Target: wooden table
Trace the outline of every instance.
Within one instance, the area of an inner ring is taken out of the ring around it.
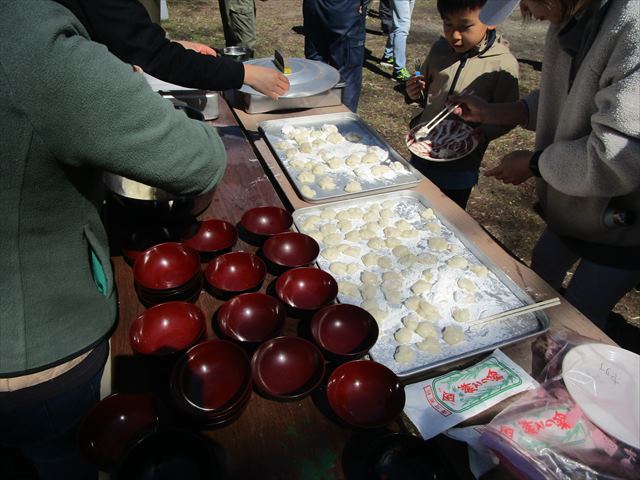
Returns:
[[[228,426],[207,432],[224,450],[229,480],[274,479],[331,479],[354,478],[350,472],[355,468],[363,446],[382,432],[358,432],[342,425],[330,416],[323,399],[323,390],[300,401],[280,402],[266,399],[254,393],[247,409],[239,419]],[[308,205],[297,196],[265,142],[258,135],[256,126],[259,121],[276,118],[347,111],[341,106],[286,113],[249,115],[241,111],[232,111],[221,98],[219,118],[211,123],[218,131],[227,149],[228,167],[215,193],[213,203],[199,218],[222,218],[237,224],[244,211],[253,206],[278,205],[294,210]],[[119,297],[119,322],[112,338],[111,366],[113,391],[145,391],[151,389],[166,397],[167,372],[151,360],[133,356],[128,340],[128,330],[131,323],[144,309],[135,294],[131,269],[120,256],[113,256]],[[443,215],[482,250],[519,285],[535,299],[549,298],[557,294],[530,270],[501,249],[470,216],[443,195],[429,181],[425,180],[414,188],[433,204],[439,215]],[[560,306],[548,311],[552,331],[570,329],[600,341],[613,342],[564,300]],[[527,370],[531,371],[531,349],[529,340],[503,349],[505,353]],[[222,302],[203,291],[197,303],[206,312],[208,338],[215,337],[209,320]],[[288,317],[284,334],[296,334],[298,321]],[[256,247],[240,239],[234,250],[256,251]],[[267,275],[262,291],[273,281],[273,276]],[[393,424],[388,428],[396,432],[403,425]]]
[[[341,456],[345,445],[356,432],[339,424],[328,416],[320,394],[297,401],[283,402],[268,400],[254,393],[246,410],[238,420],[223,428],[207,431],[207,435],[216,441],[225,450],[225,460],[229,480],[274,479],[335,479],[344,478]],[[218,186],[212,204],[199,218],[222,218],[236,224],[244,211],[253,206],[283,204],[250,144],[225,102],[220,101],[220,118],[211,123],[218,131],[227,149],[228,165],[224,177]],[[112,390],[130,392],[151,390],[166,400],[167,371],[160,362],[133,356],[128,340],[128,330],[131,323],[144,309],[134,292],[132,271],[121,256],[113,256],[119,298],[119,322],[111,341],[111,354]],[[209,320],[222,302],[204,291],[197,302],[207,316],[207,338],[215,337]],[[297,320],[288,317],[283,334],[296,335]],[[257,247],[240,240],[233,250],[255,251]],[[261,291],[265,290],[274,277],[268,274]],[[397,431],[399,426],[390,426]]]

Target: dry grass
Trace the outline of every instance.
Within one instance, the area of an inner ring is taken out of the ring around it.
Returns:
[[[544,223],[532,210],[535,197],[532,182],[517,187],[507,186],[495,180],[482,177],[470,200],[468,212],[511,252],[525,263],[529,263],[532,246],[544,227]],[[381,134],[402,156],[409,157],[403,141],[409,120],[419,113],[419,108],[405,105],[402,90],[390,77],[389,70],[382,69],[377,63],[383,50],[386,39],[380,32],[379,21],[370,15],[367,22],[366,54],[362,93],[358,112],[361,117]],[[296,32],[294,27],[302,27],[302,0],[270,0],[257,2],[258,32],[257,57],[272,56],[274,48],[279,48],[289,56],[303,57],[304,37]],[[169,0],[170,20],[163,24],[172,38],[198,41],[217,47],[225,45],[217,2],[210,0]],[[525,25],[518,21],[507,21],[500,29],[510,41],[512,50],[520,62],[520,79],[521,93],[525,94],[537,87],[544,37],[544,26],[539,24]],[[415,7],[412,26],[407,48],[407,66],[411,68],[426,55],[431,44],[440,34],[441,22],[435,6],[435,0],[418,0]],[[533,145],[533,133],[517,128],[494,142],[485,153],[484,168],[494,165],[504,154],[517,149],[530,149]],[[640,325],[640,292],[631,292],[614,309],[632,323]],[[372,0],[371,11],[377,11],[377,0]]]

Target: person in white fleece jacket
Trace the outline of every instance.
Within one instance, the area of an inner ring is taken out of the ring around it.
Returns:
[[[520,0],[523,15],[550,22],[545,45],[540,89],[516,103],[489,104],[475,97],[466,96],[451,99],[455,103],[462,103],[458,113],[467,121],[509,125],[519,124],[536,131],[535,151],[515,151],[502,158],[498,166],[484,173],[515,185],[535,176],[539,203],[547,225],[532,254],[532,268],[554,288],[560,289],[568,271],[578,261],[578,265],[565,293],[565,298],[603,330],[609,314],[618,301],[640,281],[640,3],[636,0]],[[491,25],[500,23],[517,4],[517,0],[488,0],[481,15],[483,22]]]

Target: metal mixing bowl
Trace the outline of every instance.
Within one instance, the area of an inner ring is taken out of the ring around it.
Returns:
[[[229,58],[233,59],[234,61],[241,62],[252,59],[254,53],[252,49],[247,47],[239,46],[232,46],[230,47],[226,47],[222,49],[222,55]]]
[[[203,212],[210,204],[214,194],[215,188],[203,194],[195,196],[177,196],[159,188],[150,186],[106,171],[103,176],[104,183],[108,191],[107,201],[123,209],[128,215],[144,217],[175,219],[196,216]]]
[[[128,216],[170,220],[196,216],[204,211],[211,204],[215,188],[203,194],[195,196],[178,196],[165,191],[159,188],[147,185],[110,172],[104,172],[103,180],[107,190],[107,202],[115,207]],[[176,109],[181,110],[190,118],[202,121],[204,117],[201,112],[187,105],[173,105]]]

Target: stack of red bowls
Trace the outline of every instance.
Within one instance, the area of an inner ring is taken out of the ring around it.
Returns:
[[[136,353],[155,357],[172,355],[177,352],[184,351],[196,343],[205,333],[205,315],[199,307],[187,302],[168,302],[148,308],[132,322],[129,332],[129,340],[132,348]]]
[[[199,296],[203,282],[199,256],[196,251],[180,243],[172,242],[167,242],[152,247],[144,251],[142,255],[136,259],[133,269],[135,288],[142,303],[146,306],[150,306],[171,301],[182,301],[195,302]]]
[[[261,244],[271,236],[284,232],[289,231],[293,223],[292,215],[284,209],[276,206],[261,206],[246,211],[241,218],[240,223],[241,227],[243,228],[250,243]]]
[[[270,270],[276,274],[280,274],[289,269],[309,265],[315,261],[319,253],[319,245],[312,237],[298,232],[284,232],[269,237],[265,242],[262,248],[262,253],[267,260]]]
[[[157,244],[169,242],[175,240],[174,236],[167,226],[158,224],[152,224],[146,225],[144,224],[133,227],[121,226],[121,250],[123,257],[128,264],[132,266],[137,258],[141,256],[145,250]]]
[[[363,308],[353,305],[343,303],[339,304],[329,305],[316,312],[312,318],[310,324],[311,335],[316,343],[320,347],[327,358],[341,361],[354,359],[363,356],[375,345],[379,334],[379,327],[374,317]]]
[[[224,303],[219,309],[216,316],[217,325],[223,335],[228,338],[243,345],[251,346],[256,345],[277,335],[284,325],[286,314],[284,306],[276,298],[260,292],[240,294]]]
[[[210,220],[196,221],[185,226],[181,234],[181,242],[197,251],[203,261],[208,261],[217,256],[230,251],[232,247],[236,244],[238,235],[236,230],[232,223],[219,219],[208,219]]]
[[[405,404],[405,394],[404,389],[395,373],[385,366],[376,362],[367,360],[356,360],[342,364],[333,371],[329,377],[326,391],[329,404],[334,413],[343,421],[352,426],[360,428],[380,428],[394,421],[401,413]]]
[[[338,286],[336,280],[328,273],[320,269],[308,267],[301,267],[287,271],[278,278],[275,285],[276,295],[284,304],[288,306],[291,313],[303,313],[313,312],[333,302],[338,294]]]
[[[81,422],[78,433],[78,443],[80,451],[83,457],[103,470],[108,471],[122,461],[128,449],[142,439],[159,429],[160,420],[157,406],[151,394],[115,393],[103,399],[88,412]]]
[[[254,353],[252,359],[252,371],[254,383],[259,392],[266,397],[283,400],[296,400],[307,396],[320,385],[325,373],[325,361],[321,353],[313,343],[299,337],[282,336],[274,338],[263,343]]]
[[[176,406],[193,418],[202,426],[213,427],[223,426],[237,419],[247,406],[252,393],[251,365],[248,356],[240,346],[226,340],[210,340],[196,345],[187,351],[174,367],[171,379],[171,393]]]
[[[258,256],[250,252],[240,251],[236,251],[221,255],[215,258],[210,262],[205,270],[204,274],[207,285],[208,291],[219,298],[226,299],[239,294],[248,292],[258,290],[262,284],[266,275],[266,265]]]

